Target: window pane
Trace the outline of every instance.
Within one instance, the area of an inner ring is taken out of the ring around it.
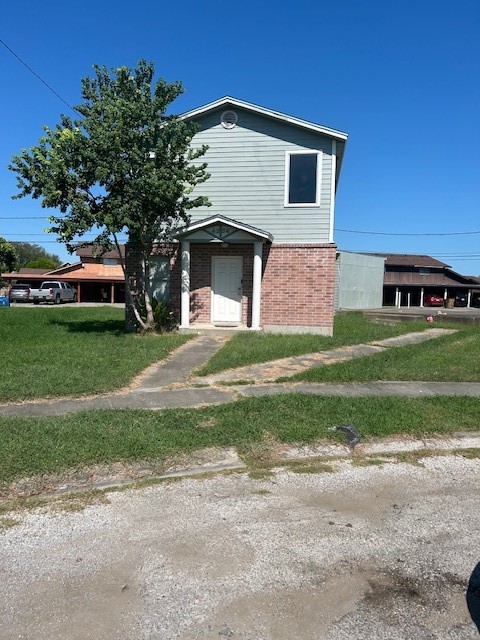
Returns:
[[[289,193],[289,203],[315,203],[317,191],[317,154],[295,154],[290,156]]]

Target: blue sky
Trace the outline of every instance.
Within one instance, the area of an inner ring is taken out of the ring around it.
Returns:
[[[480,80],[480,2],[476,0],[399,0],[394,3],[383,0],[354,0],[281,2],[245,0],[241,2],[186,0],[180,3],[141,1],[123,4],[118,0],[85,0],[81,3],[27,1],[3,4],[0,38],[70,104],[80,103],[80,78],[92,74],[92,64],[133,66],[141,58],[154,61],[158,75],[169,81],[181,80],[187,90],[172,106],[177,114],[227,95],[347,132],[349,137],[337,198],[335,241],[344,250],[430,254],[465,274],[480,274]],[[16,190],[15,175],[6,168],[13,154],[38,142],[44,124],[53,126],[68,108],[0,43],[0,71],[2,79],[0,162],[0,237],[40,244],[63,260],[72,259],[54,237],[44,233],[49,212],[31,199],[11,200]]]

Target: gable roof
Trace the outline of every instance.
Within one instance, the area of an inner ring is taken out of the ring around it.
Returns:
[[[337,142],[336,152],[337,162],[336,160],[335,184],[338,184],[341,166],[343,160],[344,150],[348,137],[347,133],[276,111],[229,96],[226,96],[217,100],[184,113],[179,116],[180,119],[194,119],[200,117],[218,109],[238,108],[274,120],[315,133],[326,136]]]
[[[435,268],[450,268],[450,265],[446,264],[427,255],[409,254],[381,253],[376,252],[368,254],[386,258],[386,266],[397,266]]]
[[[115,246],[111,248],[112,249],[107,250],[100,246],[89,244],[84,246],[77,248],[76,255],[81,258],[119,258],[119,253]],[[122,257],[125,255],[125,244],[120,245],[120,250]]]
[[[22,275],[26,273],[29,274],[44,274],[48,273],[52,270],[48,268],[34,268],[22,267],[18,270],[18,274]]]
[[[314,123],[292,116],[228,96],[226,96],[217,100],[179,115],[181,119],[192,119],[222,107],[237,107],[261,115],[319,133],[345,142],[348,138],[348,134],[325,126]]]
[[[243,223],[237,221],[222,215],[215,215],[210,217],[200,220],[189,225],[176,234],[176,239],[186,239],[191,236],[196,232],[206,230],[221,225],[227,233],[225,234],[220,233],[228,242],[232,242],[236,232],[240,232],[253,239],[264,242],[273,242],[273,236],[268,232],[256,227]],[[218,237],[213,233],[210,241],[221,241],[223,237]],[[244,241],[244,236],[241,236],[240,241]]]

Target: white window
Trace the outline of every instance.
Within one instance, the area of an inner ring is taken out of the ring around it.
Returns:
[[[302,151],[298,152],[286,152],[286,158],[285,181],[285,206],[299,207],[312,206],[319,206],[320,202],[320,181],[321,153],[314,151]]]
[[[103,261],[103,265],[106,266],[117,266],[118,264],[118,259],[116,258],[105,258],[104,256]]]

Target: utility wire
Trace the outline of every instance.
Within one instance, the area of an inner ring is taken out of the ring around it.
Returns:
[[[459,232],[437,233],[395,233],[381,232],[365,231],[345,229],[341,229],[335,228],[334,231],[339,232],[352,233],[370,235],[393,236],[446,236],[469,235],[475,235],[480,234],[480,230],[478,231]]]
[[[357,230],[335,228],[334,231],[339,232],[352,233],[368,235],[395,236],[416,236],[420,237],[439,236],[476,235],[480,234],[480,230],[473,231],[457,232],[422,233],[407,233],[385,232],[380,232]],[[41,219],[47,220],[50,216],[30,216],[26,217],[18,216],[7,216],[9,217],[0,216],[0,220],[18,220]]]
[[[82,115],[78,111],[63,98],[60,94],[33,69],[8,45],[0,38],[0,43],[4,45],[7,50],[14,56],[39,80],[59,99],[71,110],[78,115]]]

